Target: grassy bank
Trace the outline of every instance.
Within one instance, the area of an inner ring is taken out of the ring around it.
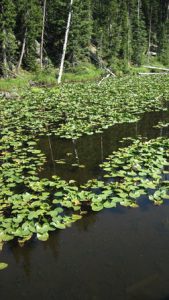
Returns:
[[[40,70],[30,73],[31,72],[22,71],[14,78],[0,79],[0,92],[15,92],[20,93],[21,91],[31,87],[31,86],[48,87],[53,86],[57,86],[58,69],[50,68],[42,71]],[[105,73],[105,71],[99,68],[96,68],[94,65],[87,63],[84,64],[77,67],[67,69],[64,73],[62,79],[62,83],[73,82],[80,82],[95,81],[100,79]],[[142,66],[140,67],[130,66],[127,71],[127,75],[137,75],[135,74],[150,72],[150,69],[146,68]],[[126,75],[120,70],[116,72],[116,76],[120,76]],[[150,64],[159,67],[165,67],[159,63],[155,62]],[[159,72],[159,70],[153,70],[153,72]]]
[[[18,75],[16,75],[16,78],[11,78],[3,79],[5,78],[0,79],[0,92],[19,92],[30,87],[31,86],[53,86],[57,85],[58,69],[51,68],[49,69],[41,71],[41,70],[32,73],[23,71]],[[98,80],[102,74],[103,72],[102,70],[95,67],[89,64],[86,65],[82,66],[81,66],[67,70],[63,75],[62,82],[70,82],[87,81]]]

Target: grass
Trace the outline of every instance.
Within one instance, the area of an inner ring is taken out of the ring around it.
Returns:
[[[14,78],[0,79],[0,92],[12,92],[16,91],[17,92],[21,90],[29,87],[29,81],[31,80],[32,76],[30,73],[25,73],[20,76],[16,78]]]
[[[33,73],[22,71],[21,72],[16,78],[0,79],[0,92],[19,92],[30,87],[32,82],[32,85],[42,86],[53,86],[57,85],[58,69],[50,68],[51,69],[43,70],[44,71],[39,70]],[[83,81],[87,81],[99,79],[103,71],[97,68],[90,64],[86,64],[70,69],[63,74],[62,82],[69,82],[76,81],[74,82]]]
[[[16,78],[0,79],[0,92],[15,92],[19,93],[23,90],[30,88],[31,82],[38,86],[57,86],[58,69],[53,68],[49,68],[42,71],[41,70],[31,73],[30,72],[22,71],[20,73]],[[82,82],[97,80],[106,72],[97,68],[91,64],[86,62],[75,67],[70,68],[65,71],[63,75],[62,82]],[[150,72],[150,70],[142,66],[139,67],[131,66],[128,71],[128,74],[135,75],[139,73]],[[148,64],[145,60],[144,65],[153,65],[159,67],[164,67],[156,58],[152,58]],[[119,71],[118,70],[117,75],[123,75],[123,72]]]

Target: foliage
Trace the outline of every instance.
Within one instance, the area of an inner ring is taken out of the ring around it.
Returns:
[[[67,182],[54,175],[50,180],[46,178],[40,178],[39,173],[42,169],[46,160],[45,156],[38,148],[38,139],[40,135],[56,133],[67,138],[76,138],[85,133],[92,134],[116,123],[136,121],[144,111],[148,111],[165,109],[168,98],[168,81],[167,77],[139,79],[137,77],[131,82],[127,76],[118,81],[112,80],[100,86],[89,84],[84,85],[78,84],[70,84],[51,90],[40,90],[35,88],[29,93],[14,101],[1,98],[0,103],[1,114],[0,119],[1,128],[0,147],[0,244],[17,238],[21,245],[35,236],[42,241],[48,240],[49,232],[58,229],[64,229],[80,218],[89,210],[98,211],[104,208],[114,207],[118,204],[135,208],[138,204],[137,199],[144,194],[148,195],[150,200],[157,205],[161,204],[164,199],[168,199],[168,182],[165,178],[167,171],[169,152],[169,139],[159,138],[155,140],[145,141],[140,139],[132,141],[130,146],[118,150],[108,157],[107,161],[100,166],[105,171],[103,180],[93,180],[80,187],[76,186],[74,181]]]
[[[66,55],[66,67],[73,67],[84,62],[91,62],[95,64],[112,66],[113,71],[122,71],[127,74],[130,65],[140,66],[146,58],[149,62],[154,56],[161,61],[164,65],[168,65],[169,50],[168,33],[168,1],[151,0],[109,0],[105,1],[101,0],[74,0],[70,31]],[[43,5],[44,1],[34,0],[29,1],[23,0],[2,0],[0,6],[0,54],[0,75],[6,77],[10,75],[16,69],[23,49],[22,67],[27,70],[37,70],[40,64],[40,47],[42,30],[43,10]],[[59,67],[62,54],[65,33],[70,4],[70,0],[47,0],[44,28],[43,62],[43,66],[53,65],[55,67]]]
[[[15,34],[14,36],[15,18],[16,14],[15,13],[15,8],[14,4],[12,0],[2,0],[0,4],[0,75],[2,75],[7,78],[10,74],[9,70],[10,72],[13,68],[13,64],[15,63],[15,54],[17,46],[16,43]]]
[[[7,268],[8,266],[8,264],[1,262],[0,263],[0,270],[3,270]]]
[[[133,78],[127,77],[104,81],[99,87],[95,83],[79,84],[66,84],[57,89],[37,91],[28,93],[23,96],[22,103],[18,102],[20,107],[18,119],[22,118],[22,114],[29,116],[24,118],[23,125],[30,127],[32,131],[37,133],[41,130],[40,135],[46,132],[68,138],[75,139],[85,133],[91,135],[96,132],[101,132],[105,129],[117,123],[132,122],[139,120],[141,114],[146,111],[166,109],[165,104],[168,99],[168,77],[164,76],[158,76],[158,78],[141,78],[137,76]],[[6,103],[4,103],[2,110],[6,108]],[[9,120],[11,117],[9,110]]]

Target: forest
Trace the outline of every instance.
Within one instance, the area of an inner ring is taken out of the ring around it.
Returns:
[[[110,67],[114,72],[121,70],[126,73],[129,66],[139,66],[144,62],[148,62],[153,58],[165,65],[169,65],[169,0],[74,0],[72,7],[70,0],[1,0],[0,7],[0,75],[3,77],[8,77],[22,69],[30,71],[34,71],[41,68],[59,67],[62,55],[64,40],[67,24],[68,15],[71,9],[72,16],[70,24],[68,42],[66,53],[65,65],[65,69],[72,70],[76,67],[88,62],[96,65],[103,64]]]

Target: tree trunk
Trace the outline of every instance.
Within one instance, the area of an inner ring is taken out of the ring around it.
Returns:
[[[150,56],[151,44],[151,40],[152,26],[152,8],[151,6],[150,13],[150,17],[149,30],[149,34],[148,49],[148,63],[150,60]]]
[[[4,77],[7,77],[8,75],[8,64],[7,59],[6,44],[6,38],[7,40],[6,35],[6,31],[7,30],[3,29],[3,38],[2,49],[3,65],[3,73]]]
[[[6,48],[7,44],[6,46],[7,40],[7,35],[6,30],[4,26],[4,24],[2,30],[3,35],[2,46],[2,59],[3,63],[2,64],[2,68],[3,76],[6,77],[8,76],[8,69],[7,54],[7,46]],[[2,13],[4,13],[4,8],[2,5]]]
[[[47,0],[44,0],[43,10],[43,14],[42,29],[41,38],[40,53],[40,66],[42,70],[43,67],[43,54],[44,38],[45,25],[46,9],[46,4]]]
[[[63,51],[61,61],[59,72],[58,80],[58,84],[60,84],[62,79],[63,70],[65,57],[66,53],[68,38],[70,27],[71,20],[72,14],[72,12],[73,0],[71,0],[70,4],[70,8],[68,17],[67,26],[66,30],[64,43],[63,47]]]
[[[169,72],[169,68],[165,68],[154,66],[149,66],[143,65],[144,68],[153,69],[155,69]]]
[[[27,29],[25,29],[24,39],[23,40],[21,52],[19,60],[17,67],[17,71],[18,73],[21,67],[23,58],[25,51],[26,41],[26,37]]]
[[[140,22],[140,0],[138,0],[138,5],[137,9],[138,17],[138,26]]]

